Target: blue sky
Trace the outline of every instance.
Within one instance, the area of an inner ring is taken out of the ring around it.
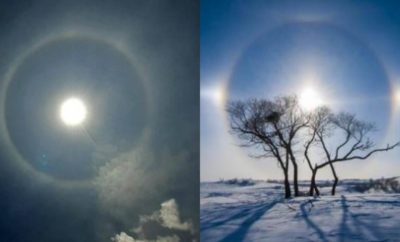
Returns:
[[[281,173],[274,160],[254,160],[248,156],[249,150],[238,147],[239,141],[230,135],[224,107],[226,101],[256,97],[272,98],[279,95],[296,94],[300,96],[306,90],[312,89],[318,96],[322,103],[329,106],[335,111],[345,111],[354,113],[361,119],[375,123],[379,129],[373,136],[379,146],[400,138],[398,113],[400,109],[395,97],[400,89],[400,55],[397,50],[400,39],[400,19],[397,13],[400,8],[397,4],[387,1],[383,2],[369,1],[337,1],[333,2],[307,1],[202,1],[201,8],[201,180],[238,177],[269,178],[280,178]],[[340,176],[366,178],[398,175],[397,167],[400,150],[396,150],[389,153],[379,154],[366,161],[354,161],[338,166]],[[308,169],[302,169],[299,175],[305,179],[309,177]],[[331,178],[329,171],[322,172],[320,178]]]
[[[194,1],[95,1],[91,0],[73,1],[32,0],[24,1],[6,1],[0,1],[0,145],[0,207],[4,210],[0,219],[0,242],[50,241],[55,242],[109,241],[123,232],[138,240],[154,240],[159,237],[178,236],[183,242],[197,238],[199,170],[199,93],[198,89],[199,45],[199,6]],[[72,96],[83,100],[87,108],[87,118],[81,126],[68,127],[61,121],[59,113],[62,102]],[[159,211],[162,203],[167,207],[178,223],[168,227],[156,221],[144,222],[138,218]],[[193,221],[182,227],[179,221]]]

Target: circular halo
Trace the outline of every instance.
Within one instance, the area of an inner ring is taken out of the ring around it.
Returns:
[[[13,78],[18,71],[19,67],[23,64],[26,59],[48,45],[60,41],[71,39],[84,39],[108,45],[127,59],[129,63],[137,72],[139,79],[142,83],[144,88],[146,103],[147,115],[146,119],[151,121],[151,117],[154,113],[154,105],[150,95],[151,83],[145,79],[143,68],[137,60],[132,56],[130,51],[127,47],[112,39],[102,36],[85,32],[70,32],[66,31],[58,34],[50,35],[40,40],[18,56],[10,66],[4,77],[3,81],[0,85],[1,86],[0,95],[0,130],[2,139],[0,140],[8,152],[9,159],[17,161],[16,165],[23,172],[44,183],[53,184],[67,189],[79,187],[83,188],[92,186],[92,179],[72,180],[59,179],[43,172],[36,170],[20,153],[15,145],[11,140],[5,117],[5,107],[8,88]],[[144,140],[150,131],[149,126],[149,122],[146,122],[146,125],[141,133],[139,140]]]
[[[310,22],[306,21],[307,22],[288,22],[274,27],[266,31],[262,32],[258,35],[243,48],[236,57],[234,61],[228,74],[226,79],[222,81],[222,85],[221,85],[224,89],[225,97],[223,101],[224,107],[229,99],[230,94],[229,89],[231,85],[235,70],[240,63],[239,63],[245,54],[247,50],[263,37],[268,35],[272,32],[286,26],[297,25],[317,24],[323,26],[339,31],[348,37],[352,38],[362,45],[363,48],[365,48],[378,64],[382,71],[384,75],[386,81],[389,87],[389,92],[392,97],[387,97],[390,99],[389,116],[387,119],[387,123],[385,133],[383,136],[384,138],[388,137],[389,131],[393,125],[395,112],[393,96],[394,95],[393,84],[390,79],[388,75],[387,70],[381,60],[377,55],[374,50],[357,37],[352,34],[346,30],[330,23],[314,21]],[[229,118],[226,112],[224,112],[224,124],[227,129],[229,129]],[[383,139],[380,141],[383,142]]]

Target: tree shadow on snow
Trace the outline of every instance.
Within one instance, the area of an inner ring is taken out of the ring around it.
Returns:
[[[352,207],[348,204],[346,197],[342,195],[340,200],[342,211],[342,217],[339,225],[338,232],[338,236],[337,240],[341,242],[354,241],[370,241],[370,240],[383,242],[384,241],[388,241],[383,234],[379,229],[377,218],[369,218],[370,223],[363,221],[362,218],[364,216],[370,216],[370,214],[354,213],[348,208]],[[313,229],[318,236],[320,241],[326,242],[331,241],[324,232],[313,220],[309,218],[308,214],[309,212],[306,208],[307,204],[311,203],[315,200],[311,200],[300,205],[301,214],[308,226]],[[392,202],[380,201],[383,203],[394,203]]]
[[[308,217],[308,213],[310,213],[306,211],[306,206],[307,204],[311,204],[312,206],[312,202],[316,200],[314,199],[312,200],[308,200],[310,201],[301,204],[300,207],[301,212],[302,216],[309,227],[311,227],[317,234],[321,241],[326,242],[328,242],[326,236],[320,227]]]
[[[377,223],[377,219],[367,219],[372,222],[370,223],[361,220],[360,217],[365,216],[369,216],[369,214],[356,214],[350,211],[348,203],[346,197],[342,195],[341,198],[341,205],[343,210],[341,223],[339,229],[339,241],[343,242],[351,240],[364,241],[369,241],[372,237],[376,241],[388,241],[384,237],[384,235],[379,231],[379,227]],[[380,202],[385,203],[385,200]]]
[[[274,201],[255,206],[252,206],[252,208],[248,208],[246,209],[245,214],[241,213],[239,213],[226,220],[227,221],[231,220],[232,219],[239,218],[245,216],[249,216],[239,225],[238,229],[234,230],[234,231],[223,238],[223,239],[219,240],[219,242],[239,242],[244,241],[244,239],[249,230],[253,224],[257,221],[269,210],[274,207],[277,203],[282,202],[282,198]]]
[[[320,226],[310,218],[309,214],[313,205],[313,201],[317,201],[314,199],[310,200],[301,204],[300,207],[301,216],[309,227],[315,231],[315,233],[318,237],[318,241],[327,242],[331,241],[332,237],[330,236],[335,236],[334,240],[339,242],[356,241],[370,241],[370,240],[382,242],[390,240],[385,239],[385,233],[380,230],[379,223],[378,221],[383,218],[376,215],[365,213],[355,213],[349,209],[352,207],[348,204],[353,201],[348,201],[346,197],[342,195],[339,201],[342,211],[342,216],[335,233],[329,233],[329,236],[324,232]],[[220,213],[213,217],[212,221],[202,222],[201,230],[202,232],[209,229],[213,229],[217,227],[222,226],[235,220],[239,220],[241,222],[235,230],[224,237],[218,242],[240,242],[245,240],[245,238],[253,224],[259,220],[263,216],[278,203],[282,202],[284,199],[276,199],[278,200],[260,203],[243,205],[239,207],[234,207],[227,209],[223,209]],[[400,205],[400,201],[382,201],[368,200],[361,203],[375,203],[392,204],[394,207]],[[228,209],[231,213],[236,210],[232,215],[225,217]],[[214,221],[216,217],[223,219]],[[309,204],[311,207],[307,208]],[[334,227],[336,224],[332,224]]]
[[[259,209],[267,205],[271,204],[271,202],[263,202],[261,203],[250,203],[246,205],[234,206],[220,206],[223,207],[217,210],[219,211],[213,211],[212,214],[215,215],[207,219],[201,219],[201,226],[200,230],[201,232],[221,226],[229,222],[237,219],[241,219],[254,213],[254,211]],[[233,215],[223,218],[224,217],[227,215],[227,210],[228,212],[233,214]],[[224,219],[218,219],[218,218],[222,218]]]

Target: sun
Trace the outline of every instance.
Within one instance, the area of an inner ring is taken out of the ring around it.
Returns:
[[[311,111],[316,108],[322,105],[323,104],[322,100],[318,94],[313,88],[309,87],[306,87],[301,93],[299,99],[299,103],[302,108],[307,111]]]
[[[81,124],[85,121],[87,113],[86,107],[85,106],[82,100],[79,99],[74,97],[72,97],[67,99],[61,104],[60,111],[60,117],[64,124],[68,126],[76,126]]]

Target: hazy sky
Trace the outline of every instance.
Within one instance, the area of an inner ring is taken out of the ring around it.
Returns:
[[[306,90],[312,89],[318,96],[322,103],[329,106],[335,111],[346,111],[355,113],[360,119],[376,123],[378,131],[372,135],[379,147],[400,138],[399,116],[400,98],[395,99],[396,95],[400,97],[400,55],[397,50],[400,39],[400,19],[398,12],[400,5],[388,2],[366,1],[336,1],[331,3],[316,1],[239,1],[206,1],[201,2],[201,180],[216,180],[220,178],[282,178],[281,172],[274,160],[253,159],[248,156],[250,151],[237,146],[241,143],[228,132],[229,127],[224,109],[226,101],[256,97],[272,98],[279,95],[296,94],[300,96]],[[337,165],[340,178],[398,176],[400,149],[387,153],[381,153],[365,161],[354,161],[344,164]],[[309,171],[301,158],[300,178],[309,179]],[[318,178],[331,178],[330,170],[325,169]]]
[[[0,221],[0,242],[50,241],[80,242],[85,241],[121,241],[124,236],[148,240],[178,238],[186,242],[197,235],[198,216],[199,150],[199,93],[198,89],[199,43],[199,9],[197,1],[62,1],[39,0],[35,1],[1,1],[0,6],[0,88],[1,92],[0,153],[0,206],[3,212]],[[88,116],[83,126],[74,128],[65,126],[60,120],[59,109],[62,101],[71,96],[81,98],[87,106]]]

